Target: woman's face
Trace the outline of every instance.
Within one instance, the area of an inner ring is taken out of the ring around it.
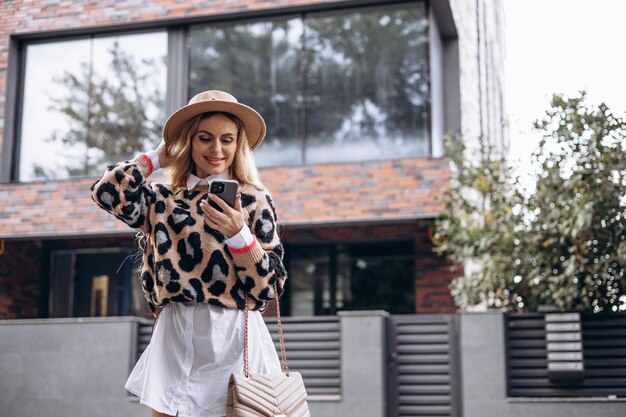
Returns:
[[[223,115],[217,114],[201,121],[198,126],[198,130],[192,138],[192,159],[196,167],[196,176],[203,178],[209,175],[222,173],[232,165],[236,154],[238,129],[235,123]]]

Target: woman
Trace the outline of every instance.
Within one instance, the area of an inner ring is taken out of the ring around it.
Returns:
[[[276,228],[277,219],[271,196],[259,181],[251,151],[260,144],[265,134],[265,122],[255,110],[240,103],[229,93],[213,90],[200,93],[169,117],[163,129],[163,140],[157,149],[138,156],[132,160],[109,166],[103,176],[92,187],[92,197],[98,205],[140,232],[145,238],[141,272],[141,282],[144,294],[157,320],[151,340],[127,380],[125,388],[139,397],[141,403],[151,407],[153,416],[206,417],[221,417],[225,415],[228,379],[230,374],[242,371],[244,291],[248,293],[251,372],[264,373],[281,370],[272,340],[259,310],[264,309],[267,301],[275,298],[275,282],[280,296],[287,275],[282,262],[283,251]],[[208,195],[208,183],[216,179],[233,179],[239,183],[239,192],[233,208],[216,196]],[[160,167],[169,169],[170,185],[144,182],[151,172]],[[221,212],[206,202],[210,199],[221,208]]]

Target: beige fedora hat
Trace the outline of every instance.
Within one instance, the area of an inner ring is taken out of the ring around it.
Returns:
[[[202,113],[219,111],[232,114],[242,121],[247,135],[250,147],[253,150],[261,144],[266,132],[266,126],[264,120],[258,112],[246,105],[238,102],[236,98],[230,94],[219,90],[210,90],[199,93],[190,99],[187,105],[180,108],[170,115],[163,128],[163,138],[166,144],[171,144],[175,139],[183,125],[190,119]]]

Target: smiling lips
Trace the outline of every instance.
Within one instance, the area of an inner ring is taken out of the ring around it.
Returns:
[[[222,163],[222,161],[226,158],[219,158],[209,157],[205,157],[205,158],[210,164],[214,165],[218,165]]]

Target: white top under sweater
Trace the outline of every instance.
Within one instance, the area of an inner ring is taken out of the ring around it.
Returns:
[[[231,374],[243,372],[243,360],[244,310],[229,309],[209,304],[192,302],[192,303],[169,303],[161,312],[149,345],[141,356],[125,384],[126,389],[139,397],[140,403],[160,412],[179,417],[225,417],[228,381]],[[260,311],[249,311],[249,364],[251,373],[281,372],[280,362],[269,332]]]

